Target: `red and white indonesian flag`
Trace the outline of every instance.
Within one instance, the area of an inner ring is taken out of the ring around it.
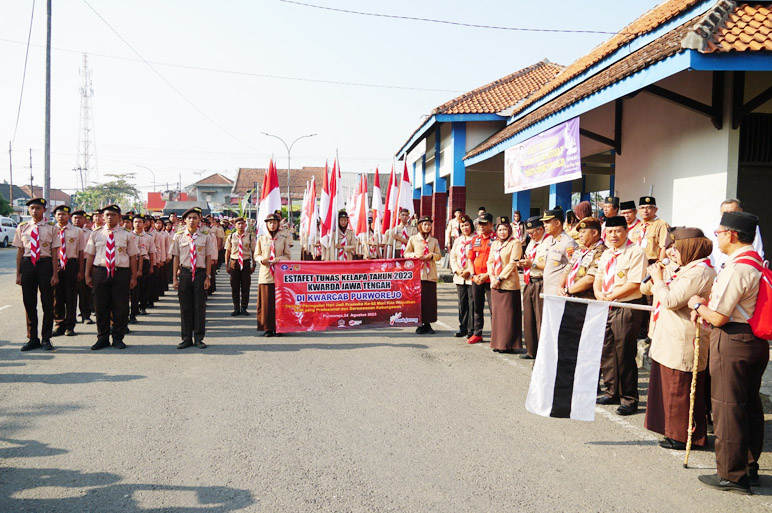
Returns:
[[[304,190],[304,194],[302,203],[301,208],[300,230],[300,234],[306,234],[308,225],[308,207],[310,186],[310,182],[307,181],[306,189]]]
[[[328,181],[326,170],[328,166],[325,166],[325,179],[320,208],[320,216],[322,221],[321,232],[321,244],[326,247],[330,247],[332,243],[332,238],[336,229],[338,206],[338,183],[339,185],[337,166],[337,161],[335,161]]]
[[[308,220],[307,225],[306,232],[308,239],[308,248],[310,252],[314,244],[315,245],[318,240],[318,232],[317,225],[319,216],[318,215],[318,211],[316,199],[316,191],[315,178],[313,176],[310,184],[309,197],[307,216]]]
[[[368,234],[368,196],[366,175],[362,174],[360,178],[360,184],[355,204],[356,216],[355,233],[362,241],[366,243],[366,238]]]
[[[372,194],[372,205],[371,210],[373,219],[375,236],[378,236],[382,234],[383,205],[382,200],[379,179],[379,174],[377,166],[375,172],[373,193]]]
[[[412,188],[408,173],[407,164],[405,160],[404,167],[402,179],[401,178],[395,209],[392,215],[392,226],[396,226],[399,212],[403,208],[408,210],[412,216],[414,213],[414,209],[412,197]]]
[[[257,219],[257,235],[262,235],[268,233],[264,223],[266,217],[277,210],[281,210],[281,201],[279,184],[277,171],[272,160],[270,160],[268,169],[265,173],[262,188],[262,192],[259,205]]]
[[[389,230],[394,227],[393,220],[393,214],[396,208],[396,204],[398,192],[396,183],[396,179],[394,170],[394,166],[392,166],[386,192],[386,200],[385,204],[382,229],[382,233],[386,233]]]
[[[526,401],[526,410],[544,416],[589,421],[594,419],[601,356],[609,308],[608,303],[592,301],[588,303],[571,301],[567,298],[547,295],[544,299],[544,307],[537,355]]]

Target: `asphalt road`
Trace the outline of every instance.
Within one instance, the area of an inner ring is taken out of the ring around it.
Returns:
[[[95,339],[95,326],[79,326],[79,336],[55,338],[56,352],[19,352],[25,333],[20,289],[14,284],[12,249],[0,253],[0,511],[78,512],[199,511],[331,512],[434,511],[462,512],[501,511],[744,511],[772,509],[772,476],[768,454],[762,458],[762,485],[751,498],[701,489],[697,475],[716,472],[712,451],[693,451],[689,469],[682,468],[683,454],[658,448],[657,437],[642,428],[643,414],[620,419],[610,407],[598,407],[595,423],[542,418],[528,413],[524,406],[532,365],[514,356],[495,354],[481,345],[469,346],[450,336],[456,309],[453,285],[440,285],[440,321],[437,335],[418,337],[409,329],[303,334],[270,339],[255,337],[255,317],[233,319],[225,272],[220,272],[217,293],[210,302],[206,350],[177,351],[179,318],[176,298],[169,293],[127,338],[128,350],[89,351]]]

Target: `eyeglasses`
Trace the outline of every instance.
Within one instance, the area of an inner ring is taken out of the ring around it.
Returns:
[[[715,230],[714,233],[715,236],[718,236],[720,233],[731,232],[731,230]]]

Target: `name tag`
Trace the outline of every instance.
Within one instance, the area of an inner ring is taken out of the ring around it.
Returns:
[[[649,239],[645,238],[641,241],[640,247],[642,248],[646,248],[648,245],[648,240]]]

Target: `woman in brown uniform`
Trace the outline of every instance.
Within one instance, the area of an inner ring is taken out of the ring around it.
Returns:
[[[433,222],[431,217],[424,216],[419,219],[418,226],[419,233],[409,238],[405,250],[405,258],[416,258],[420,260],[421,291],[421,319],[422,325],[416,329],[416,334],[435,334],[430,324],[437,321],[437,285],[438,277],[436,263],[441,258],[440,247],[437,239],[430,235]]]
[[[274,266],[277,262],[290,259],[290,244],[286,237],[280,233],[279,227],[280,217],[274,214],[270,214],[265,218],[266,227],[269,233],[258,238],[253,259],[260,265],[258,281],[257,326],[258,331],[264,331],[263,336],[270,337],[276,335]]]
[[[512,229],[510,223],[503,217],[496,228],[496,240],[492,243],[487,263],[491,282],[491,339],[490,346],[494,352],[513,353],[522,349],[522,314],[519,276],[517,272],[517,262],[522,255],[522,242],[512,237]]]
[[[710,263],[709,257],[712,251],[712,243],[698,228],[676,228],[669,235],[667,251],[671,264],[664,270],[658,262],[648,267],[648,272],[652,278],[651,282],[640,285],[644,294],[653,295],[655,310],[651,317],[649,332],[652,340],[650,351],[651,363],[650,382],[644,427],[665,436],[659,445],[668,449],[684,450],[687,439],[691,382],[693,369],[695,328],[690,319],[691,311],[687,304],[689,299],[696,294],[706,298],[710,293],[716,274]],[[700,346],[694,416],[696,426],[693,435],[693,445],[704,446],[706,441],[705,378],[708,353],[709,334],[704,328],[700,338]]]

